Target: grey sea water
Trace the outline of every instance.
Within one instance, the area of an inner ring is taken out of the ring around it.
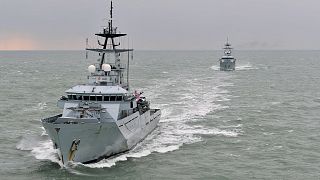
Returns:
[[[66,89],[78,83],[86,82],[87,68],[95,60],[85,60],[83,51],[24,51],[20,52],[0,52],[0,179],[320,179],[320,110],[320,86],[319,81],[320,51],[238,51],[234,53],[238,60],[235,72],[219,72],[217,59],[222,55],[222,51],[137,51],[131,65],[131,88],[144,91],[152,106],[162,109],[163,114],[158,128],[130,152],[89,165],[77,164],[68,168],[61,168],[51,142],[41,126],[40,119],[61,112],[56,106],[56,102]]]

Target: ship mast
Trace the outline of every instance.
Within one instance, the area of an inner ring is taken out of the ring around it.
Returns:
[[[102,55],[101,56],[99,66],[97,69],[99,71],[103,71],[103,65],[105,64],[106,58],[106,54],[109,53],[115,54],[115,63],[113,67],[112,66],[112,71],[113,71],[117,72],[118,78],[117,83],[118,81],[121,86],[124,82],[120,80],[122,79],[124,70],[125,68],[122,67],[120,61],[120,53],[129,52],[134,50],[132,49],[117,49],[117,46],[121,45],[120,44],[116,44],[116,38],[119,38],[127,35],[128,34],[118,33],[117,31],[117,27],[113,27],[113,9],[114,9],[113,5],[113,1],[111,0],[110,11],[110,21],[109,19],[107,28],[103,28],[103,32],[95,34],[96,36],[104,38],[104,43],[100,43],[98,40],[98,44],[103,48],[93,49],[85,49],[87,50],[97,52]],[[129,89],[129,75],[127,74],[127,83],[126,87],[128,91]],[[128,74],[129,72],[129,54],[128,56],[128,61],[127,72]],[[108,45],[108,42],[111,42],[110,47],[109,49]]]
[[[115,36],[117,32],[116,31],[117,28],[113,28],[113,1],[111,1],[110,12],[110,19],[108,23],[108,31],[105,27],[103,30],[103,33],[101,34],[95,34],[98,36],[105,37],[105,41],[103,45],[103,49],[107,49],[108,41],[110,37],[112,44],[112,49],[115,50],[116,50],[116,47],[114,39],[116,37],[126,36],[126,34],[118,34],[118,36]],[[103,53],[102,56],[100,64],[100,68],[102,68],[103,63],[104,65],[105,57],[105,53]]]
[[[227,56],[231,56],[231,53],[233,52],[231,52],[233,48],[232,48],[230,43],[229,42],[228,38],[227,37],[227,41],[224,48],[223,47],[224,51],[224,54]]]

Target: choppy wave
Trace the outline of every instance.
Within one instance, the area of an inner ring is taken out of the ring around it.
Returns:
[[[41,136],[37,136],[27,135],[23,137],[17,145],[16,148],[20,150],[26,151],[30,151],[31,153],[36,159],[41,160],[48,160],[58,164],[62,167],[63,167],[63,165],[61,161],[59,160],[58,156],[58,152],[53,147],[52,141],[48,139],[46,134],[44,133],[43,132]]]
[[[25,108],[24,111],[34,111],[43,110],[47,108],[47,106],[46,102],[42,102],[38,103],[30,107]]]
[[[236,64],[235,70],[238,71],[243,71],[252,70],[256,70],[260,68],[254,66],[249,63],[242,65],[241,64],[237,65]],[[212,65],[214,66],[211,66],[211,69],[216,71],[220,71],[220,66],[216,65]]]
[[[211,66],[211,69],[216,71],[220,71],[220,66],[216,65],[212,65],[214,66]]]
[[[260,68],[254,66],[249,63],[248,63],[244,65],[240,65],[236,66],[236,70],[240,71],[251,70],[255,70]]]

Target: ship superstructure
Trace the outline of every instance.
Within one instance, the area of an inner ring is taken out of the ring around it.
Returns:
[[[220,60],[219,59],[220,65],[220,70],[223,71],[231,71],[235,70],[235,66],[236,60],[232,55],[232,51],[233,47],[232,49],[230,42],[229,44],[228,38],[227,41],[224,48],[223,47],[224,53],[224,54]]]
[[[104,38],[103,43],[97,41],[101,48],[87,48],[86,50],[99,53],[99,59],[97,64],[88,66],[89,74],[87,83],[74,86],[66,91],[67,96],[63,96],[58,102],[58,107],[64,110],[61,114],[48,118],[42,119],[43,126],[52,140],[55,149],[58,149],[60,159],[65,165],[70,161],[85,163],[95,162],[107,157],[130,150],[133,147],[155,129],[160,119],[161,113],[160,109],[151,109],[148,101],[138,92],[131,93],[129,86],[129,54],[134,49],[118,49],[117,38],[126,36],[126,34],[119,33],[116,27],[113,27],[113,5],[111,0],[110,19],[106,28],[100,33],[95,34],[100,38]],[[127,64],[123,64],[120,55],[124,53],[128,53],[128,59]]]

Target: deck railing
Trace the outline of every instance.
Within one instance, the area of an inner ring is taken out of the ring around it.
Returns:
[[[52,123],[56,121],[59,117],[62,117],[62,114],[61,114],[47,118],[42,119],[43,122]]]

